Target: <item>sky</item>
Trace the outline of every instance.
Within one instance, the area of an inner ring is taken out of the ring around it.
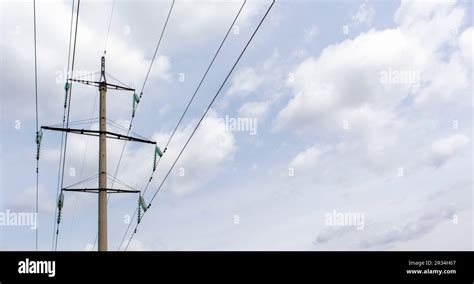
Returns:
[[[471,1],[361,1],[277,0],[143,219],[127,250],[473,250],[473,178],[472,156],[473,34]],[[176,0],[133,122],[133,132],[153,140],[163,148],[243,2],[235,1]],[[32,1],[1,1],[0,64],[0,213],[35,212],[36,170],[33,11]],[[106,71],[112,75],[107,81],[141,89],[172,1],[82,1],[79,9],[74,77],[97,78],[90,74],[100,70],[100,59],[106,48]],[[38,112],[40,125],[54,125],[62,122],[72,1],[36,1],[37,30]],[[148,203],[272,1],[248,0],[155,172],[143,200]],[[44,131],[39,164],[39,212],[37,219],[39,250],[52,250],[53,243],[61,137],[59,132]],[[65,192],[57,250],[96,250],[97,218],[97,194]],[[66,187],[92,176],[98,172],[98,138],[70,134],[67,143],[64,183]],[[116,178],[143,192],[153,168],[153,146],[127,142]],[[137,206],[138,194],[112,194],[108,206],[108,250],[123,250],[133,230],[128,231],[125,243],[119,246],[130,222],[133,229],[137,221],[131,218]],[[70,118],[71,123],[98,117],[97,88],[73,83]],[[28,226],[0,225],[0,250],[35,250],[35,231]],[[132,92],[108,90],[107,97],[108,119],[127,128],[132,112]],[[108,172],[114,175],[124,141],[108,140]],[[99,129],[96,121],[72,124],[85,129]],[[81,185],[97,187],[95,179]]]

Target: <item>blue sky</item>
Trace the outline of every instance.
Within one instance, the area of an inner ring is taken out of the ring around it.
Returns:
[[[147,214],[129,246],[132,250],[473,250],[472,135],[472,2],[461,1],[277,1],[269,15]],[[191,1],[177,0],[134,121],[133,131],[155,140],[163,147],[240,6],[240,1]],[[0,203],[2,211],[31,212],[35,207],[34,89],[32,1],[1,1],[1,178]],[[114,77],[137,89],[141,87],[171,1],[116,1],[107,45],[106,68]],[[58,124],[62,119],[71,1],[38,1],[37,10],[39,116],[41,125]],[[270,3],[263,1],[248,1],[233,30],[161,162],[145,198],[149,200]],[[75,71],[92,72],[99,70],[112,5],[111,1],[81,1]],[[97,227],[97,199],[95,195],[66,193],[58,250],[91,250]],[[51,250],[60,141],[59,133],[46,132],[43,139],[40,166],[39,248]],[[70,134],[66,162],[66,186],[97,173],[97,140]],[[128,142],[117,178],[142,190],[152,170],[153,147]],[[116,250],[128,225],[126,221],[136,208],[136,195],[113,195],[109,204],[109,250]],[[34,250],[35,232],[27,227],[1,226],[0,250]],[[95,88],[74,84],[72,97],[71,121],[94,117]],[[125,92],[108,91],[108,116],[123,126],[131,117],[132,95]],[[328,226],[324,216],[334,211],[364,213],[365,223],[363,230],[350,226]],[[253,119],[258,123],[255,136],[248,131],[228,131],[220,126],[225,117]],[[109,140],[109,171],[114,172],[123,142]],[[388,81],[381,78],[390,73]]]

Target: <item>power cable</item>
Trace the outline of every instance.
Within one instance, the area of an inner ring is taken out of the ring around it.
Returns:
[[[227,75],[213,98],[208,106],[206,110],[201,117],[199,121],[183,147],[173,163],[171,167],[155,192],[149,203],[148,208],[149,209],[153,201],[162,187],[167,178],[171,172],[184,151],[197,130],[209,110],[222,89],[235,68],[238,63],[245,52],[247,48],[257,32],[264,21],[275,2],[275,0],[273,0],[271,4],[255,30],[237,59]],[[139,227],[140,222],[137,222],[135,229],[132,234],[125,248],[126,251],[130,243],[137,231],[138,225]],[[143,212],[141,219],[142,219],[149,210]]]
[[[219,53],[228,36],[246,3],[246,0],[244,0],[238,12],[234,18],[231,25],[229,27],[226,34],[220,44],[212,59],[207,68],[198,85],[188,103],[184,111],[174,129],[172,133],[167,141],[164,151],[166,151],[169,144],[182,121],[184,117],[195,97],[207,75]],[[146,193],[149,186],[153,178],[155,171],[153,170],[150,177],[147,182],[144,188],[142,195]],[[118,249],[120,249],[131,226],[131,222],[130,222],[122,239]],[[135,210],[131,219],[134,219],[137,213],[138,209],[139,208],[135,208]],[[161,156],[157,162],[156,166],[153,168],[155,169],[158,165],[161,159]]]
[[[37,50],[36,27],[36,2],[37,1],[33,0],[34,27],[34,62],[35,84],[35,106],[36,118],[35,116],[36,124],[36,140],[38,149],[37,150],[38,152],[36,156],[36,212],[36,216],[38,216],[39,208],[39,142],[40,144],[39,137],[40,133],[39,132],[39,127],[38,104],[38,98],[37,75]],[[38,227],[36,227],[35,234],[35,246],[36,252],[38,249]]]
[[[75,29],[72,55],[71,64],[71,76],[73,75],[74,71],[75,59],[75,55],[77,39],[78,22],[79,16],[80,0],[78,0],[78,4],[77,4]],[[66,155],[67,151],[67,142],[68,134],[66,131],[64,142],[64,151],[62,159],[62,163],[61,186],[61,192],[63,187],[64,182],[65,160]],[[72,81],[67,91],[65,92],[69,92],[67,104],[67,108],[66,129],[69,123],[70,112],[72,88]],[[57,248],[59,231],[59,218],[56,218],[57,222],[55,239],[54,249],[56,252]],[[68,55],[68,72],[69,70],[69,53]],[[57,194],[57,198],[59,198],[59,194]],[[72,30],[72,25],[71,28]]]
[[[115,4],[115,0],[113,0],[111,12],[110,14],[108,27],[106,37],[104,49],[104,55],[106,52],[107,46],[109,34],[112,20],[114,9]]]

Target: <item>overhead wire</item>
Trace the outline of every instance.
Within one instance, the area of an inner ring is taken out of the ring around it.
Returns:
[[[84,74],[78,75],[74,75],[74,76],[73,78],[71,74],[71,79],[81,79],[85,77],[92,77],[98,74],[100,74],[100,71],[96,71],[92,72],[85,72]]]
[[[88,177],[88,178],[81,180],[66,187],[64,188],[67,189],[68,189],[80,184],[82,184],[94,179],[98,176],[98,174],[94,174],[94,175]]]
[[[139,99],[141,100],[147,81],[153,65],[156,56],[162,40],[165,31],[172,11],[174,6],[175,0],[173,0],[168,13],[163,27],[153,56],[150,64],[143,84],[140,92]],[[115,172],[114,176],[117,176],[118,171],[122,160],[125,148],[127,142],[125,141],[123,144],[122,150],[118,162]],[[129,130],[130,132],[133,126],[134,115],[132,115],[129,126]],[[138,104],[137,107],[138,109]]]
[[[106,52],[107,46],[109,35],[111,25],[112,21],[113,13],[114,12],[115,0],[113,0],[112,5],[111,13],[110,14],[108,27],[106,36],[104,50],[104,55]]]
[[[125,127],[114,121],[110,119],[106,118],[107,124],[113,127],[123,131],[128,131],[128,128]],[[132,131],[131,131],[127,134],[131,134],[135,137],[147,140],[152,140],[147,137],[141,135]]]
[[[129,185],[125,182],[121,180],[116,177],[112,176],[111,174],[107,174],[108,178],[111,179],[115,179],[117,183],[123,186],[133,190],[137,190],[137,189]]]
[[[56,199],[59,195],[59,190],[61,186],[61,177],[62,159],[64,143],[64,137],[65,133],[63,131],[61,134],[61,141],[60,152],[58,172],[57,186],[56,195]],[[73,22],[75,2],[74,0],[72,2],[71,13],[70,30],[69,39],[68,56],[68,60],[66,72],[66,77],[70,76],[69,75],[69,69],[71,49],[72,35]],[[52,250],[54,250],[55,238],[57,221],[57,209],[56,207],[55,215],[53,221],[53,231],[52,246]],[[64,107],[63,116],[62,127],[64,128],[66,120],[66,111],[67,111],[66,107]]]
[[[69,127],[70,126],[74,125],[75,126],[79,125],[88,124],[100,121],[98,117],[93,117],[91,118],[74,121],[70,121],[69,123]],[[49,125],[49,127],[57,127],[62,126],[62,123],[58,124]]]
[[[108,77],[109,77],[121,84],[121,85],[126,87],[131,88],[130,86],[124,83],[118,79],[108,72],[105,72],[107,76]]]
[[[39,131],[39,126],[38,103],[38,98],[37,75],[37,41],[36,34],[37,36],[36,29],[36,2],[37,1],[33,0],[34,27],[34,62],[35,84],[34,82],[35,88],[35,109],[36,117],[35,115],[36,125],[36,140],[38,149],[37,150],[38,152],[36,158],[36,201],[35,206],[36,216],[38,216],[39,210],[39,142],[38,138],[40,134]],[[35,246],[36,252],[38,249],[38,227],[36,227],[35,234]]]
[[[174,136],[185,115],[194,99],[202,84],[210,70],[221,49],[228,37],[228,36],[245,5],[247,0],[244,0],[238,12],[234,18],[226,33],[214,55],[202,77],[195,90],[193,94],[189,100],[186,107],[178,121],[172,133],[165,144],[164,151],[166,151],[168,146],[170,142]],[[144,195],[146,193],[149,186],[154,176],[155,170],[153,170],[146,184],[142,193],[140,194]],[[130,222],[120,244],[118,249],[120,249],[130,228],[131,222]],[[131,219],[134,219],[137,213],[138,209],[136,207]],[[161,156],[157,161],[157,163],[154,168],[157,167],[161,159]]]
[[[74,36],[74,40],[72,52],[71,63],[71,77],[74,72],[75,58],[77,38],[78,24],[80,5],[80,0],[78,0],[76,14],[76,19]],[[66,132],[64,136],[64,148],[62,160],[61,186],[61,193],[64,183],[65,161],[67,150],[67,143],[68,133]],[[70,110],[72,97],[71,96],[73,83],[72,85],[72,81],[68,89],[69,94],[67,104],[67,112],[65,124],[66,128],[67,128],[69,124]],[[59,231],[59,222],[54,222],[58,224],[55,227],[56,231],[54,245],[54,249],[56,252],[57,248]],[[68,54],[68,73],[69,71],[69,58],[70,54]],[[55,215],[55,220],[59,221],[59,219]],[[57,191],[57,199],[59,198],[59,194]],[[71,28],[72,30],[72,25]]]
[[[184,151],[192,138],[196,132],[207,113],[212,106],[214,102],[217,97],[235,68],[248,47],[250,43],[261,26],[275,2],[275,0],[273,0],[271,5],[269,7],[248,41],[230,70],[211,101],[206,110],[203,114],[183,147],[174,161],[171,167],[155,192],[148,205],[149,209],[153,201],[156,197],[158,193],[161,189],[167,178],[171,172]],[[131,242],[137,231],[138,225],[139,227],[140,222],[137,222],[130,238],[125,248],[127,250]],[[149,210],[143,212],[143,215],[141,216],[142,220],[146,214]]]

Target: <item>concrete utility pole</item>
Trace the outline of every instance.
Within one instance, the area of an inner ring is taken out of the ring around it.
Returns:
[[[61,192],[65,191],[98,193],[98,251],[108,251],[107,232],[107,195],[110,193],[140,193],[140,190],[131,190],[108,188],[107,181],[108,177],[107,170],[107,139],[113,139],[138,142],[156,145],[156,142],[145,139],[107,131],[106,99],[108,89],[136,92],[135,89],[123,86],[107,83],[106,79],[105,64],[105,56],[101,57],[101,76],[99,81],[93,81],[70,78],[67,80],[71,82],[76,82],[99,88],[100,96],[100,101],[99,105],[100,111],[99,130],[63,128],[48,126],[42,126],[41,128],[47,130],[60,131],[99,137],[99,165],[98,188],[73,188],[69,187],[61,188]],[[134,97],[137,95],[134,92]]]
[[[106,103],[107,86],[105,74],[105,57],[102,55],[101,62],[101,77],[99,86],[100,96],[100,119],[99,132],[100,130],[99,139],[99,182],[98,186],[99,190],[98,199],[98,251],[107,251],[107,148],[106,125]]]

